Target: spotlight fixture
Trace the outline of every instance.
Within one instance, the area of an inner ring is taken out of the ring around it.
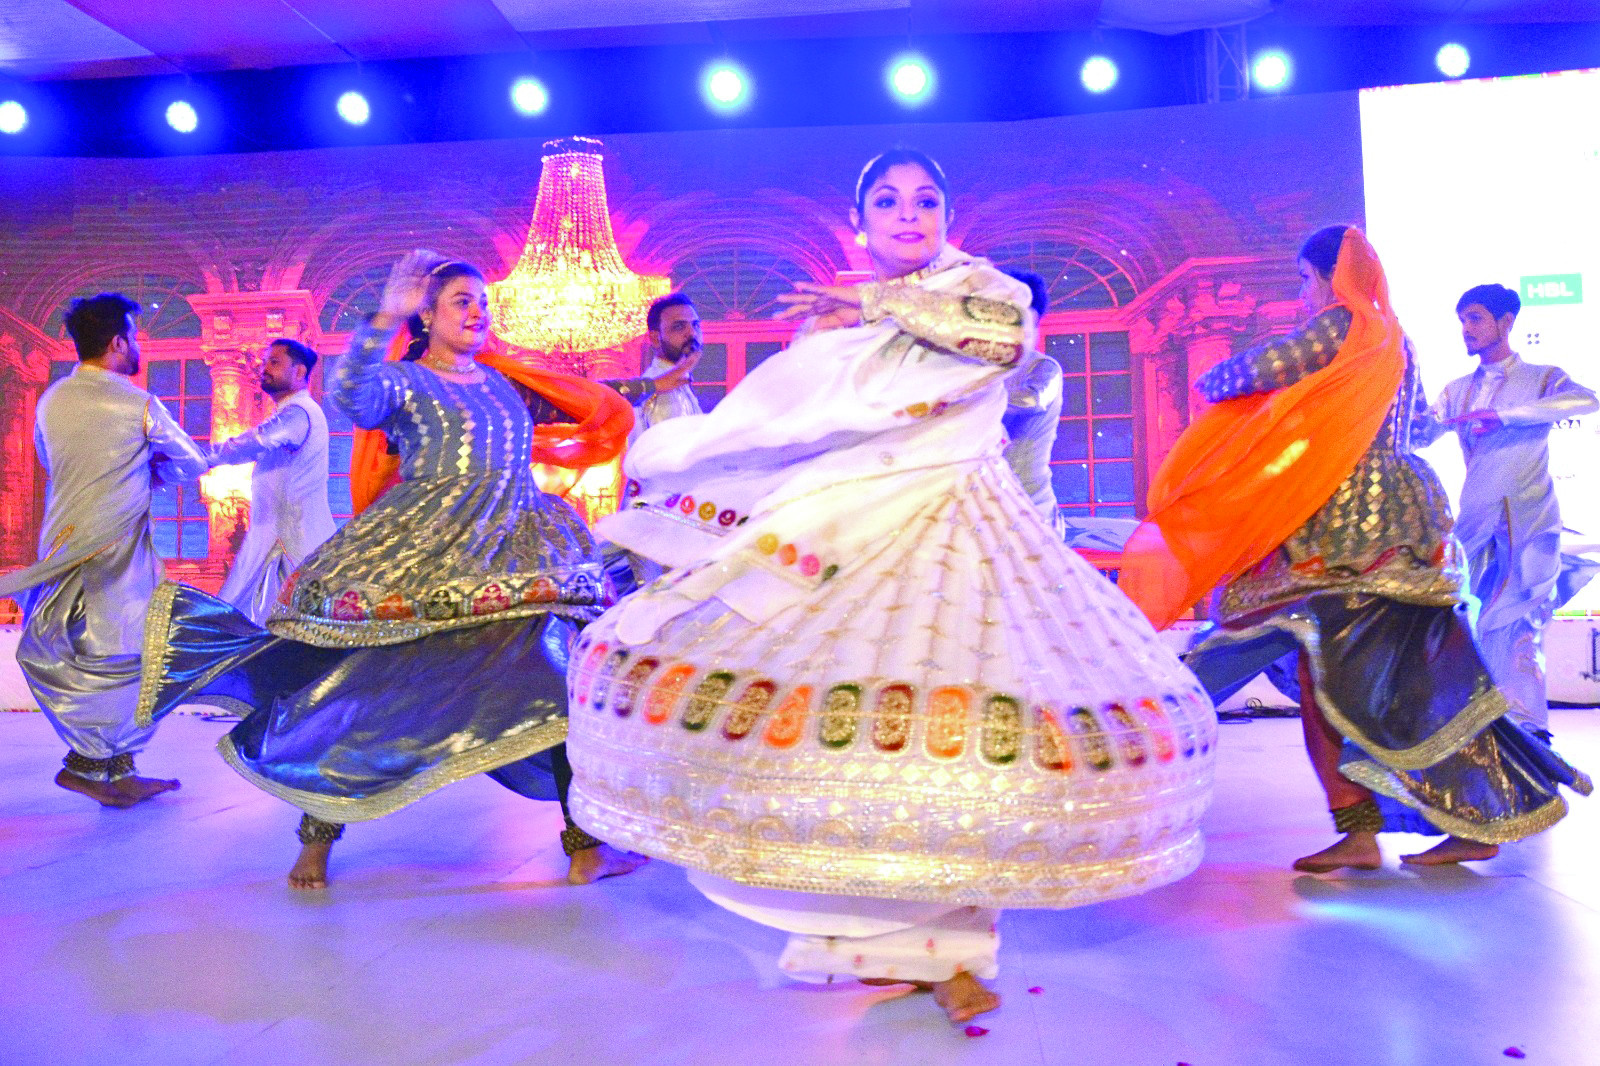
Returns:
[[[165,110],[165,119],[168,125],[175,131],[181,134],[191,134],[198,128],[199,118],[194,106],[187,100],[179,99],[170,102]]]
[[[1462,44],[1452,42],[1444,45],[1436,52],[1435,61],[1437,69],[1448,79],[1457,79],[1465,75],[1470,66],[1470,54]]]
[[[20,134],[28,126],[28,115],[25,107],[16,100],[8,99],[0,103],[0,133],[11,135]]]
[[[908,54],[897,57],[891,61],[887,70],[887,82],[892,95],[902,104],[913,107],[921,105],[932,97],[934,88],[934,76],[931,66],[921,56]]]
[[[549,93],[541,81],[531,77],[521,77],[512,84],[510,95],[513,106],[519,114],[531,117],[542,114],[549,106]]]
[[[1100,94],[1108,91],[1116,85],[1120,72],[1115,62],[1107,56],[1095,55],[1085,61],[1080,71],[1080,80],[1084,88],[1091,93]]]
[[[751,94],[750,79],[743,69],[727,60],[707,66],[702,78],[702,91],[708,105],[715,111],[726,114],[738,113],[748,105]]]
[[[336,101],[336,110],[340,118],[350,125],[357,126],[365,125],[370,118],[371,112],[370,105],[366,97],[360,92],[350,90],[341,94]]]
[[[1258,54],[1253,61],[1251,69],[1251,78],[1253,86],[1268,91],[1278,91],[1288,87],[1292,77],[1292,66],[1289,56],[1280,50],[1272,49]]]

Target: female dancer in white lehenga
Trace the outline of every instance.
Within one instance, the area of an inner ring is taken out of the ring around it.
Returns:
[[[694,883],[719,905],[793,933],[780,965],[800,980],[851,978],[929,986],[955,1022],[999,1005],[977,978],[995,976],[997,907],[1066,907],[1137,893],[1185,876],[1200,861],[1199,819],[1209,800],[1215,718],[1206,695],[1126,598],[1062,544],[1032,506],[1002,458],[1006,374],[1033,342],[1028,290],[986,262],[945,245],[948,206],[943,173],[922,154],[898,149],[868,164],[852,212],[881,280],[858,287],[804,286],[789,302],[813,316],[809,335],[759,367],[709,415],[676,419],[649,430],[629,458],[630,506],[599,526],[615,542],[676,569],[606,613],[583,633],[569,671],[573,811],[580,824],[618,844],[689,866]]]

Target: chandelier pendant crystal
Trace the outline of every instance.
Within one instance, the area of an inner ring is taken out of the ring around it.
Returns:
[[[670,278],[637,274],[626,265],[617,248],[609,214],[604,180],[601,142],[591,138],[573,137],[545,142],[532,223],[523,253],[507,279],[488,285],[495,335],[512,346],[542,353],[579,353],[610,349],[644,332],[648,304],[670,290]]]

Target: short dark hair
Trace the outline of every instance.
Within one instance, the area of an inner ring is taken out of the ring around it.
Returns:
[[[304,368],[308,378],[315,368],[318,358],[317,353],[306,345],[296,340],[288,338],[279,338],[272,341],[268,346],[269,351],[272,347],[282,347],[293,360]]]
[[[65,318],[65,328],[72,338],[80,360],[93,359],[103,356],[115,338],[124,334],[129,328],[128,316],[138,316],[142,305],[118,293],[101,293],[92,297],[74,300]]]
[[[894,165],[916,164],[926,171],[939,189],[945,201],[946,210],[950,210],[950,197],[947,179],[940,165],[926,154],[918,149],[902,146],[897,146],[880,154],[867,163],[858,178],[855,191],[855,208],[864,214],[866,198],[872,188]]]
[[[1318,230],[1305,240],[1299,251],[1299,258],[1311,264],[1314,269],[1325,278],[1331,278],[1335,268],[1344,237],[1350,227],[1343,225],[1333,225]]]
[[[668,308],[676,306],[684,306],[696,308],[692,299],[686,292],[679,291],[660,297],[651,303],[647,312],[647,331],[657,333],[660,329],[662,316]]]
[[[1040,318],[1048,312],[1050,300],[1047,286],[1042,276],[1034,272],[1018,270],[1005,270],[1004,273],[1027,286],[1030,292],[1030,305],[1036,316]]]
[[[1507,314],[1514,316],[1520,313],[1521,301],[1519,294],[1514,290],[1496,283],[1477,285],[1467,290],[1457,302],[1456,311],[1458,315],[1471,305],[1476,304],[1483,306],[1496,320]]]

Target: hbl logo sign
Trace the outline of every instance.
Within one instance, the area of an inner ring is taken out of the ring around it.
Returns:
[[[1560,274],[1562,275],[1526,276],[1521,278],[1521,294],[1525,305],[1577,304],[1582,302],[1582,274]]]

